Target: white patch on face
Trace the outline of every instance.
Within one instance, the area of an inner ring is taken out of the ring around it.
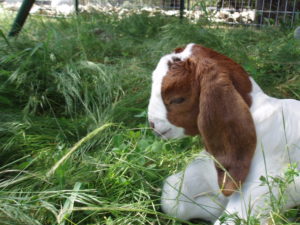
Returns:
[[[190,57],[192,53],[192,48],[194,44],[188,44],[183,52],[177,53],[173,53],[163,56],[160,60],[156,68],[153,72],[152,77],[152,86],[151,95],[148,107],[148,120],[154,124],[154,132],[160,136],[165,139],[178,138],[185,136],[183,128],[175,126],[168,121],[167,116],[167,110],[163,102],[161,94],[161,88],[163,79],[167,73],[169,68],[168,63],[171,62],[173,57],[179,58],[182,62],[183,61]]]

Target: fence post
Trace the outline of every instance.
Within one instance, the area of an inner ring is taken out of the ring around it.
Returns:
[[[22,4],[20,8],[13,24],[8,36],[11,37],[16,36],[21,30],[26,20],[33,5],[35,1],[36,0],[23,0]]]
[[[295,39],[299,39],[300,41],[300,26],[299,26],[295,29],[294,33],[294,37]]]
[[[79,12],[79,0],[75,0],[75,11],[77,15]]]
[[[180,19],[183,19],[184,11],[184,0],[180,0]]]

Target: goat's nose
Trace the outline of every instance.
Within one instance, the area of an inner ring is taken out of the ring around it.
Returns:
[[[155,124],[151,121],[149,121],[149,124],[152,129],[156,128],[155,127]]]

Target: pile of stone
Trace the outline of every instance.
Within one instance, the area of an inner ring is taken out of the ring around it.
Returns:
[[[254,22],[255,16],[255,10],[249,10],[238,12],[234,12],[234,10],[227,8],[219,10],[213,7],[209,7],[206,11],[200,9],[190,10],[185,10],[184,15],[192,21],[195,22],[199,21],[201,19],[205,19],[214,22],[220,22],[236,24],[239,23],[250,24]],[[123,6],[119,7],[113,6],[109,4],[102,5],[94,3],[89,3],[84,5],[80,5],[80,11],[87,12],[100,12],[104,13],[117,15],[121,18],[133,14],[137,14],[145,12],[149,13],[150,16],[154,16],[159,13],[164,15],[175,16],[180,16],[179,10],[164,10],[158,7],[144,7],[140,8],[131,6],[127,8]],[[31,11],[32,14],[42,14],[55,16],[59,15],[63,15],[65,16],[74,13],[74,0],[54,0],[50,1],[48,0],[40,1],[42,0],[36,2],[32,8]],[[7,0],[0,3],[0,8],[8,10],[18,11],[22,2],[21,0]]]
[[[188,11],[186,11],[186,16],[195,22],[202,18],[208,19],[209,20],[213,22],[220,22],[234,24],[239,24],[241,23],[246,24],[250,24],[254,22],[255,18],[255,10],[247,10],[239,12],[236,12],[230,9],[228,9],[224,8],[219,10],[213,9],[209,11],[204,12],[200,10]]]

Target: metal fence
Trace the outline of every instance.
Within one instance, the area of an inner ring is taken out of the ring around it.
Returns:
[[[219,15],[223,15],[224,22],[228,23],[237,24],[266,25],[275,25],[282,24],[293,25],[295,21],[299,21],[300,13],[300,0],[222,0],[216,1],[212,0],[185,0],[185,10],[203,10],[211,12],[213,16],[215,11]],[[180,0],[162,0],[162,5],[164,9],[180,9]],[[231,19],[242,17],[247,14],[244,12],[251,12],[254,17],[250,20],[239,19],[234,21]],[[230,16],[234,14],[236,16]],[[226,18],[230,18],[227,21]]]
[[[183,15],[187,17],[191,18],[195,21],[204,17],[212,21],[230,24],[239,24],[263,26],[266,25],[277,25],[281,24],[288,25],[300,24],[300,0],[78,0],[79,3],[82,9],[87,5],[96,6],[99,10],[101,7],[105,10],[110,7],[115,7],[124,9],[137,8],[146,8],[151,11],[151,9],[155,10],[160,9],[170,15],[178,14],[179,9],[185,10]],[[68,5],[70,9],[74,9],[74,3],[77,0],[36,0],[35,4],[43,5],[55,9],[61,5]],[[4,0],[7,1],[24,1],[22,0]]]
[[[185,9],[185,15],[195,18],[203,16],[210,17],[211,21],[233,24],[241,24],[262,26],[263,25],[294,25],[295,22],[300,20],[300,0],[78,0],[87,2],[92,1],[96,4],[100,4],[104,5],[108,4],[119,7],[149,7],[147,8],[158,7],[164,10],[176,10]],[[51,0],[55,2],[60,0]]]

